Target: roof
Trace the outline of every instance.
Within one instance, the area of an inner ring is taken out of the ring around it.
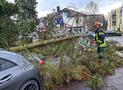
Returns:
[[[78,17],[85,16],[87,15],[83,13],[78,11],[67,8],[65,8],[60,11],[62,12],[69,12],[69,17],[75,17],[80,16]]]
[[[104,14],[89,14],[86,16],[104,16]]]
[[[60,10],[60,13],[65,12],[69,12],[69,17],[76,17],[79,16],[77,17],[85,16],[87,15],[83,13],[76,10],[71,9],[67,8],[63,8],[65,9]],[[47,15],[51,17],[55,15],[59,15],[59,12],[54,12]]]

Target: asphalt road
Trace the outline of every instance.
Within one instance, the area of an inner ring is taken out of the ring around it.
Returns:
[[[106,40],[109,41],[114,41],[119,43],[116,45],[120,46],[123,46],[123,36],[115,36],[113,37],[107,37]]]

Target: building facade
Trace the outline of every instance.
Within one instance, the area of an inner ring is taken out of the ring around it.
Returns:
[[[112,11],[108,13],[108,27],[107,28],[108,30],[117,31],[123,32],[123,11],[122,7],[119,7],[119,8],[112,10],[110,10]]]
[[[60,26],[60,29],[68,30],[73,29],[71,30],[78,31],[87,32],[87,30],[92,30],[93,28],[93,26],[97,20],[98,21],[100,22],[104,25],[103,26],[107,28],[106,23],[106,21],[103,14],[86,14],[82,12],[80,12],[74,9],[68,8],[60,9],[59,5],[58,7],[57,5],[57,11],[55,11],[52,13],[47,15],[48,18],[49,16],[51,20],[52,19],[53,22],[52,23],[56,25],[56,28],[55,29],[59,29]],[[38,30],[40,31],[44,31],[45,30],[42,30],[46,28],[42,26],[46,26],[48,25],[44,25],[42,21],[44,20],[39,20],[41,21],[39,25],[38,26]],[[57,31],[59,30],[55,30]],[[58,25],[58,28],[57,27]]]

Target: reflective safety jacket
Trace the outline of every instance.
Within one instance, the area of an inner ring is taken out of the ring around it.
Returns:
[[[103,30],[102,29],[98,29],[97,31],[96,29],[95,35],[95,39],[98,46],[99,47],[106,47],[105,34]]]

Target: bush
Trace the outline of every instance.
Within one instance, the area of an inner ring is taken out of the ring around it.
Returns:
[[[90,81],[90,84],[89,84],[93,90],[99,90],[96,88],[100,88],[103,84],[103,80],[101,76],[97,74],[96,74],[94,75],[93,75]]]

